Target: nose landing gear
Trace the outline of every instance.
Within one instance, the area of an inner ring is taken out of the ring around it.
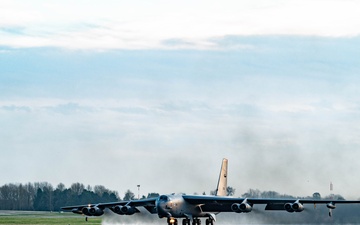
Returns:
[[[177,219],[173,218],[174,217],[169,217],[167,220],[168,225],[178,225],[178,223]]]

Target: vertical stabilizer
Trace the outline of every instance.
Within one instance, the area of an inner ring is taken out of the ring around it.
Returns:
[[[227,174],[228,164],[228,160],[224,158],[222,162],[219,178],[217,187],[216,192],[216,196],[227,196]]]

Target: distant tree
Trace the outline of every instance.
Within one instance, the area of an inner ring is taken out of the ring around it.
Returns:
[[[152,192],[154,193],[148,193],[147,198],[152,198],[161,196],[158,194],[160,193],[158,193]]]
[[[320,193],[316,192],[314,193],[313,194],[313,199],[321,199],[321,197]]]
[[[26,185],[20,184],[17,187],[18,191],[17,208],[19,210],[27,210],[28,208],[28,196],[29,194],[27,190]]]
[[[325,199],[342,200],[344,200],[346,199],[342,196],[338,194],[332,194],[325,197]]]
[[[228,186],[226,190],[227,192],[227,196],[233,196],[235,193],[235,188],[234,188],[230,186]],[[216,188],[215,190],[211,190],[210,193],[210,195],[216,195],[217,191]],[[205,191],[203,194],[204,196]]]
[[[265,191],[261,193],[261,197],[264,198],[279,198],[280,196],[281,195],[277,192],[273,191]]]
[[[63,183],[59,183],[56,188],[56,190],[59,190],[61,192],[65,190],[66,188],[64,184]]]
[[[233,196],[235,193],[235,188],[234,188],[230,186],[228,186],[227,189],[227,196]]]
[[[53,192],[53,201],[52,199],[53,205],[53,210],[57,211],[60,210],[60,207],[67,205],[67,196],[66,194],[69,190],[64,187],[63,186],[59,184],[55,190]]]
[[[26,203],[27,205],[27,209],[25,210],[33,210],[34,208],[33,209],[33,204],[36,192],[36,189],[35,189],[33,184],[29,182],[30,183],[28,183],[24,186],[26,190],[27,194],[27,200],[26,198],[27,203]]]
[[[34,208],[35,210],[44,211],[52,211],[53,209],[53,189],[52,185],[46,182],[47,183],[42,183],[37,190],[36,196],[34,200]]]
[[[84,184],[77,183],[73,184],[68,190],[63,183],[58,184],[55,190],[51,184],[47,182],[35,182],[37,183],[17,184],[7,184],[0,187],[0,210],[34,210],[47,211],[60,210],[60,207],[68,205],[84,204],[100,202],[114,202],[120,200],[116,191],[110,191],[104,187],[100,188],[104,191],[101,197],[92,191],[89,191],[83,188]]]
[[[83,184],[79,183],[73,183],[71,186],[71,190],[74,194],[81,195],[85,188]]]
[[[211,190],[210,193],[210,195],[216,195],[216,190]]]
[[[242,195],[242,197],[247,198],[259,198],[261,195],[261,191],[257,189],[249,189],[247,192]]]
[[[17,186],[13,184],[7,184],[2,186],[0,191],[1,201],[1,209],[15,210],[17,206]]]
[[[107,190],[103,185],[96,185],[94,188],[94,192],[101,197],[104,193],[109,192],[108,188]]]
[[[144,195],[142,195],[140,199],[145,199],[148,198]]]
[[[339,195],[335,195],[336,199],[339,200],[346,200],[343,196]]]
[[[34,189],[34,186],[30,183],[26,183],[28,184],[6,184],[0,187],[0,209],[3,210],[33,210],[33,201],[36,193]]]
[[[135,194],[129,190],[128,189],[125,193],[123,200],[125,201],[134,200],[135,198]]]

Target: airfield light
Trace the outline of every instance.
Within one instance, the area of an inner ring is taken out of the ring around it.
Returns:
[[[138,191],[138,201],[140,198],[140,185],[137,185]]]

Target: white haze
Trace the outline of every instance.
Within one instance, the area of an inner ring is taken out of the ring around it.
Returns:
[[[181,1],[177,2],[153,1],[28,1],[6,0],[0,2],[0,156],[1,184],[46,181],[56,185],[62,181],[68,188],[73,183],[78,182],[93,186],[99,184],[119,192],[121,198],[128,188],[137,194],[137,185],[141,184],[140,195],[156,192],[161,194],[174,193],[208,193],[215,189],[221,160],[225,157],[229,159],[229,185],[236,189],[236,197],[250,189],[271,190],[296,196],[308,196],[319,191],[323,197],[330,194],[329,183],[334,183],[334,191],[348,199],[358,199],[360,144],[360,66],[360,24],[359,1],[346,0],[236,1]]]

